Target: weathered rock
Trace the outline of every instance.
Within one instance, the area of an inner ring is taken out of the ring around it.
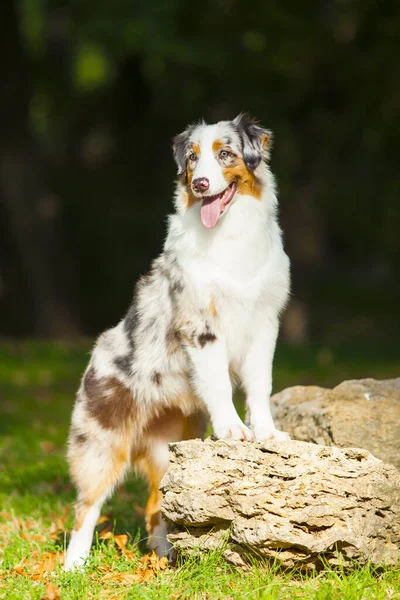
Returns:
[[[344,447],[354,446],[366,449],[385,462],[393,464],[400,470],[400,378],[382,381],[371,379],[345,381],[333,389],[325,389],[313,386],[308,387],[298,386],[287,389],[273,396],[271,400],[272,408],[277,427],[289,433],[293,439],[322,444]]]
[[[394,466],[385,464],[366,451],[352,448],[343,449],[293,441],[285,442],[247,442],[191,440],[170,445],[171,467],[160,484],[164,494],[162,514],[172,527],[171,540],[179,552],[184,554],[213,548],[226,543],[225,557],[237,565],[246,565],[250,555],[276,561],[284,567],[317,568],[325,562],[332,565],[370,561],[375,564],[393,564],[400,559],[400,473]]]

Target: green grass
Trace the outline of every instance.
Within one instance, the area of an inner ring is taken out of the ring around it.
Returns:
[[[74,501],[74,491],[69,480],[65,456],[65,443],[75,391],[88,358],[89,344],[78,346],[50,343],[29,342],[24,344],[6,343],[0,344],[0,599],[44,599],[46,586],[50,581],[61,591],[61,599],[116,598],[242,599],[247,598],[272,599],[301,598],[311,600],[400,598],[400,568],[378,572],[366,566],[346,574],[329,570],[301,577],[259,566],[245,573],[225,563],[218,552],[199,558],[193,558],[176,568],[168,568],[144,583],[130,582],[128,577],[137,574],[141,559],[146,552],[144,523],[139,509],[145,505],[146,491],[143,481],[132,476],[104,508],[115,534],[127,533],[129,538],[127,548],[132,551],[129,556],[119,551],[113,541],[97,540],[85,573],[64,574],[59,564],[42,574],[40,569],[47,558],[51,567],[57,551],[61,556],[72,524],[72,511],[65,520],[65,511]],[[395,377],[400,371],[400,349],[362,346],[319,348],[290,347],[279,346],[275,366],[275,391],[294,384],[315,384],[332,386],[347,378],[370,377]],[[127,581],[117,581],[125,576]]]

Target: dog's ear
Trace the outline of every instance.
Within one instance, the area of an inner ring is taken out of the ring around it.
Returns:
[[[257,121],[245,113],[240,113],[233,121],[234,126],[238,133],[241,140],[243,159],[248,169],[254,171],[258,166],[262,160],[268,160],[270,155],[270,150],[272,143],[272,132],[260,126],[258,121]]]
[[[177,135],[173,139],[173,143],[172,145],[174,158],[178,168],[178,175],[182,175],[186,168],[186,161],[188,146],[190,136],[190,132],[191,131],[187,130]]]

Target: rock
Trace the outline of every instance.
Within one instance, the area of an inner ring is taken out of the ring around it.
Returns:
[[[173,530],[169,537],[179,553],[185,554],[204,551],[223,545],[225,557],[238,566],[249,565],[249,556],[278,562],[283,567],[305,569],[320,568],[325,562],[331,565],[360,563],[395,564],[400,558],[400,473],[394,466],[385,464],[366,451],[352,448],[341,449],[295,441],[281,442],[248,442],[192,440],[170,444],[171,466],[160,484],[164,495],[161,511]]]
[[[289,433],[293,439],[322,444],[344,447],[354,446],[367,449],[377,457],[400,468],[400,378],[382,381],[371,379],[345,381],[333,389],[326,389],[312,386],[308,387],[298,386],[287,389],[271,397],[272,409],[277,427]]]

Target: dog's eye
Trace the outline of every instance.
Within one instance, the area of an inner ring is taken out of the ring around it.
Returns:
[[[226,150],[221,150],[220,155],[219,155],[221,159],[226,159],[234,155],[230,152]]]
[[[193,162],[197,160],[197,156],[196,153],[191,153],[188,158],[189,158],[189,161]]]

